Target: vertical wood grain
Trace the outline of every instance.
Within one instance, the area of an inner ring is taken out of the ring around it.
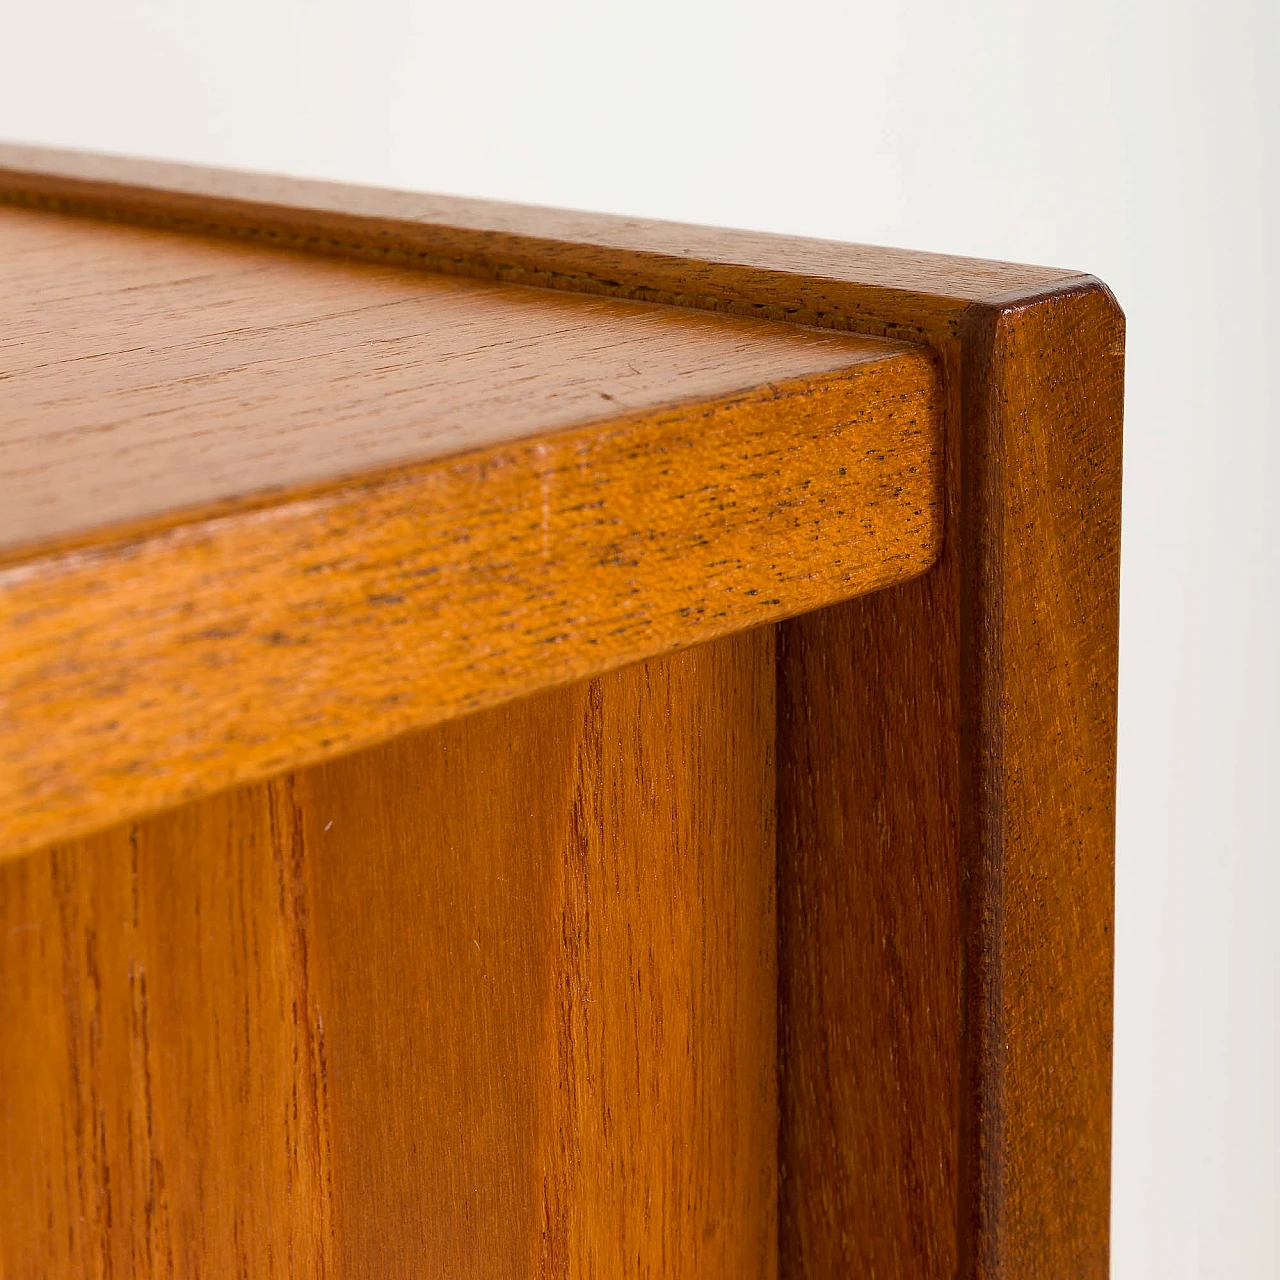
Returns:
[[[912,1275],[992,1280],[1108,1274],[1115,732],[1123,318],[1106,289],[1093,285],[1001,306],[974,306],[955,340],[940,344],[951,387],[946,550],[924,579],[784,624],[781,641],[779,771],[781,1158],[781,1275]]]
[[[964,337],[961,532],[962,843],[966,868],[966,1036],[961,1217],[966,1267],[976,1277],[1107,1276],[1109,1259],[1115,779],[1124,318],[1109,291],[1095,285],[1008,307],[974,308]]]
[[[328,1246],[327,1143],[318,1014],[310,993],[307,930],[288,777],[5,866],[0,874],[0,1107],[4,1165],[0,1183],[0,1249],[6,1277],[242,1275],[272,1277],[324,1274]]]
[[[324,940],[325,1006],[345,1011],[340,1034],[329,1035],[341,1274],[484,1276],[767,1275],[773,1271],[776,1130],[773,902],[773,636],[761,630],[501,709],[309,774],[308,843],[314,850],[317,931]]]
[[[5,1277],[220,1275],[275,1276],[772,1276],[776,1270],[776,971],[774,881],[774,631],[762,629],[510,705],[277,781],[239,790],[0,869],[0,1078],[4,1078],[0,1247]]]

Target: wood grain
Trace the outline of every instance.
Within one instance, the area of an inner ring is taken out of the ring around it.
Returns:
[[[5,1276],[187,1275],[452,1277],[769,1277],[776,1273],[776,1153],[774,841],[774,631],[762,629],[519,702],[301,773],[254,785],[0,867],[0,1069],[0,1260]]]
[[[781,1163],[781,1265],[784,1276],[823,1277],[844,1272],[976,1277],[1105,1277],[1108,1265],[1113,837],[1123,319],[1109,294],[1095,285],[1008,307],[974,307],[959,338],[938,340],[949,389],[948,515],[944,557],[924,579],[784,624],[779,686]]]
[[[966,477],[961,492],[961,831],[967,869],[965,924],[967,983],[962,1238],[975,1276],[1106,1275],[1108,1268],[1116,710],[1124,319],[1109,292],[1096,288],[1061,293],[1013,308],[979,308],[970,315],[963,380]]]
[[[907,352],[826,376],[476,452],[255,511],[195,521],[118,543],[36,559],[1,570],[0,857],[361,746],[403,731],[901,580],[927,568],[939,543],[936,371],[929,356]]]
[[[183,229],[346,256],[585,293],[621,296],[932,343],[942,334],[957,335],[970,303],[996,303],[1076,285],[1091,278],[1078,272],[887,248],[398,191],[9,144],[0,147],[0,201]]]
[[[423,272],[338,262],[303,254],[0,207],[0,475],[0,553],[28,559],[32,548],[104,532],[109,525],[177,523],[193,508],[267,503],[301,487],[329,487],[344,478],[678,405],[706,404],[774,384],[834,373],[894,355],[881,343],[786,325],[734,320],[680,309],[492,284]]]
[[[7,1277],[297,1276],[325,1274],[331,1248],[328,1137],[321,1019],[312,994],[306,895],[288,779],[227,793],[213,801],[0,866],[0,1070],[0,1271]]]
[[[781,1105],[780,1268],[786,1280],[823,1280],[834,1275],[953,1277],[959,1273],[958,1173],[961,980],[955,659],[953,597],[946,574],[931,573],[915,582],[799,618],[781,627],[779,679],[779,1001]]]
[[[956,1274],[972,1279],[1106,1275],[1118,505],[1123,319],[1108,291],[1090,276],[917,254],[10,148],[0,159],[0,192],[14,204],[507,281],[904,339],[930,349],[941,370],[945,444],[943,555],[925,577],[784,625],[779,669],[781,1265],[783,1275]]]

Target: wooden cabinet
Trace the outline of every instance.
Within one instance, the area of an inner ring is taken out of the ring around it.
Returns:
[[[1107,1265],[1116,642],[1123,319],[1105,286],[1068,272],[8,147],[0,149],[0,611],[0,1271],[5,1276],[758,1277],[1102,1277]]]

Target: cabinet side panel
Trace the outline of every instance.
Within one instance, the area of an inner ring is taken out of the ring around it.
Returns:
[[[1097,282],[1018,302],[973,308],[942,355],[948,371],[947,523],[943,556],[922,580],[784,625],[780,666],[779,845],[782,1274],[810,1277],[859,1271],[1002,1280],[1006,1277],[1106,1276],[1108,1263],[1115,728],[1124,316]]]
[[[969,1245],[967,1272],[979,1278],[1075,1276],[1100,1280],[1108,1274],[1109,1237],[1115,773],[1124,318],[1107,290],[1093,286],[1002,311],[975,308],[965,337],[962,546],[966,557],[962,617],[962,681],[968,712],[962,733],[966,803],[965,861],[972,887],[966,922],[968,1114],[962,1220]]]
[[[781,1274],[788,1280],[860,1275],[952,1280],[957,1266],[958,1087],[960,1054],[959,885],[957,842],[956,676],[950,564],[910,584],[797,619],[782,627],[779,669],[779,862],[781,1126]]]

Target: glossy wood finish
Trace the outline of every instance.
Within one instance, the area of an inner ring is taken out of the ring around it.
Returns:
[[[944,455],[941,559],[922,577],[783,623],[778,648],[779,1270],[784,1277],[866,1274],[981,1278],[1105,1276],[1108,1204],[1111,906],[1119,473],[1123,319],[1105,287],[1077,273],[204,171],[9,148],[0,159],[0,192],[13,203],[480,277],[812,325],[917,343],[940,371]]]
[[[776,1273],[776,974],[774,900],[774,631],[764,628],[543,695],[0,867],[0,1252],[6,1277],[213,1275],[387,1277],[768,1277]]]

